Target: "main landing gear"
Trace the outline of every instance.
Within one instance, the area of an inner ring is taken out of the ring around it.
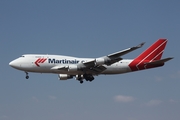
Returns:
[[[78,80],[82,85],[83,81],[83,76],[81,75],[76,75],[75,78],[76,76],[76,80]]]
[[[84,74],[84,79],[85,77],[86,81],[90,81],[90,82],[94,80],[94,79],[93,75],[89,74]]]
[[[28,72],[24,72],[26,73],[26,77],[24,78],[29,79]]]
[[[90,81],[90,82],[94,80],[94,79],[93,75],[89,74],[85,74],[83,75],[76,75],[76,80],[78,80],[81,84],[84,82],[83,79],[87,80],[85,81]]]

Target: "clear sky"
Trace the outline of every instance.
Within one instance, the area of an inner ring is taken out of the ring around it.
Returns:
[[[180,120],[180,67],[179,63],[180,59],[179,53],[180,49],[180,1],[178,0],[88,0],[0,0],[0,53],[1,57],[0,78],[0,120],[83,120],[139,120]],[[32,53],[57,54],[81,57],[100,57],[138,44],[142,42],[146,42],[144,47],[122,57],[124,58],[134,58],[159,38],[166,38],[169,40],[165,51],[163,57],[176,57],[164,66],[160,68],[125,74],[110,76],[99,75],[93,82],[85,82],[82,84],[75,80],[59,81],[57,74],[42,74],[30,73],[30,79],[26,80],[24,72],[13,69],[7,63],[23,54]]]

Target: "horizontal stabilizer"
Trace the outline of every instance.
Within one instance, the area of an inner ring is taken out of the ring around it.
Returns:
[[[174,58],[171,57],[169,58],[164,58],[166,59],[157,60],[152,62],[144,63],[150,65],[155,65],[164,63]]]

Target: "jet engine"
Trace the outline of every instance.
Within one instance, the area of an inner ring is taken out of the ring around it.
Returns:
[[[60,80],[65,80],[73,78],[73,76],[72,75],[64,74],[59,74],[58,76]]]
[[[102,65],[108,63],[111,59],[110,58],[105,56],[105,57],[96,58],[95,61],[95,65],[97,66],[98,65]]]
[[[96,59],[95,60],[95,65],[103,65],[105,63],[105,59],[103,58],[98,58]]]
[[[95,65],[98,66],[99,64],[99,66],[104,64],[109,65],[110,65],[123,59],[121,58],[111,58],[107,56],[103,56],[105,57],[102,57],[95,59]]]
[[[68,71],[73,72],[78,70],[78,66],[76,65],[71,65],[68,67]]]

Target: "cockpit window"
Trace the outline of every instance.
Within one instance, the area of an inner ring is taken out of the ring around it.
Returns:
[[[21,57],[26,57],[22,55]]]

